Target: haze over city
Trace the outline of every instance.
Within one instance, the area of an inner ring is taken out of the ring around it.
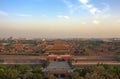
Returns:
[[[0,0],[0,36],[1,38],[13,36],[14,37],[18,37],[37,38],[81,38],[79,37],[87,38],[91,37],[96,38],[119,38],[120,36],[120,11],[119,9],[120,5],[120,0]]]

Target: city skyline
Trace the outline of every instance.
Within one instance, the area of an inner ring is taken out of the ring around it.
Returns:
[[[1,0],[0,3],[0,37],[10,37],[10,36],[14,37],[18,37],[37,38],[83,38],[120,38],[120,13],[119,9],[120,5],[120,0]]]

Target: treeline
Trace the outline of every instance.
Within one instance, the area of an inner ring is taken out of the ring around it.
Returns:
[[[0,43],[4,43],[13,44],[17,42],[17,43],[24,44],[31,44],[35,45],[39,42],[36,40],[16,40],[18,41],[14,40],[12,40],[6,39],[8,40],[3,39],[1,41],[0,39]]]
[[[116,66],[102,65],[96,65],[98,66],[93,66],[82,69],[75,69],[72,75],[71,74],[71,79],[120,79],[120,66]]]
[[[49,79],[56,79],[56,77],[52,74],[44,75],[43,71],[42,73],[42,69],[43,69],[41,65],[0,65],[0,79],[46,79],[44,78]],[[70,75],[71,76],[64,79],[120,79],[120,66],[116,66],[102,65],[97,65],[95,66],[87,67],[82,69],[78,69],[78,68],[74,70],[72,74]]]
[[[32,66],[28,65],[0,65],[0,79],[43,79],[42,66],[40,65],[30,65]]]

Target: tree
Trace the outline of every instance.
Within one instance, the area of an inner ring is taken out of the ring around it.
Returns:
[[[52,79],[56,79],[56,78],[53,74],[49,74],[48,73],[47,78]]]
[[[6,75],[7,79],[16,79],[18,76],[20,72],[18,70],[9,68],[10,69],[6,69]]]
[[[33,75],[33,79],[43,79],[42,75],[38,73],[34,73]]]
[[[34,66],[32,71],[33,73],[33,79],[43,79],[42,76],[42,67],[37,65],[38,66]]]
[[[5,79],[7,79],[5,70],[2,68],[0,68],[0,78]]]
[[[105,70],[104,66],[94,66],[96,67],[91,67],[90,72],[87,72],[86,76],[85,74],[85,79],[118,79],[118,78],[117,74],[116,77],[114,73],[112,73],[106,69]]]
[[[79,72],[73,72],[72,77],[72,79],[81,79],[80,74],[79,76]]]
[[[32,73],[33,72],[34,73],[38,73],[42,74],[42,67],[40,66],[37,66],[33,67]]]
[[[29,71],[25,73],[23,77],[23,79],[32,79],[33,75],[33,73]]]
[[[30,66],[28,65],[17,65],[15,66],[17,70],[21,72],[23,74],[28,70],[30,70]]]

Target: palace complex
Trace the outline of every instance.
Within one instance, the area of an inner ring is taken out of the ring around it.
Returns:
[[[55,40],[57,41],[54,41],[53,45],[47,45],[45,49],[46,51],[47,54],[48,52],[48,59],[51,60],[55,60],[53,61],[60,60],[66,61],[69,60],[71,57],[70,53],[71,55],[71,49],[69,45],[69,43],[68,45],[65,41],[59,40]]]

